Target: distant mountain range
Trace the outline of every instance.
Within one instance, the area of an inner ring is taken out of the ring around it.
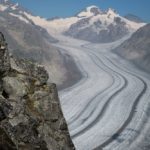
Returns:
[[[133,62],[138,66],[146,71],[150,73],[150,24],[148,24],[146,25],[135,32],[131,37],[131,38],[126,41],[120,45],[120,46],[113,50],[113,51],[117,53],[123,57]]]
[[[55,35],[60,33],[71,37],[88,41],[96,43],[103,43],[112,42],[121,38],[128,34],[128,33],[136,31],[139,28],[144,25],[143,21],[142,21],[137,17],[131,14],[124,17],[120,16],[116,11],[110,8],[106,11],[104,11],[100,10],[97,6],[91,6],[86,8],[73,17],[67,18],[59,18],[47,19],[36,16],[31,13],[30,12],[19,5],[18,4],[14,4],[9,1],[1,0],[1,3],[0,8],[3,12],[7,12],[11,15],[29,24],[34,24],[42,27],[46,29],[51,34]]]

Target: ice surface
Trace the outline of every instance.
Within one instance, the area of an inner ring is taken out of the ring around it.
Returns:
[[[60,42],[57,46],[61,47],[67,51],[71,56],[75,58],[77,64],[82,70],[84,78],[74,86],[59,92],[63,112],[65,116],[69,126],[70,133],[77,150],[92,150],[95,148],[100,149],[101,147],[107,150],[126,150],[127,146],[129,150],[133,150],[139,147],[138,144],[144,142],[146,131],[149,131],[150,127],[148,125],[149,120],[145,113],[148,108],[150,95],[149,91],[150,85],[150,81],[148,76],[140,70],[136,69],[133,65],[116,55],[111,52],[111,49],[115,47],[125,40],[125,39],[130,37],[130,35],[118,41],[108,44],[92,44],[82,41],[76,40],[62,36],[58,36]]]

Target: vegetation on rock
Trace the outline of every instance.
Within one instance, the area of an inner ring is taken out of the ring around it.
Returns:
[[[0,149],[3,150],[40,150],[73,150],[74,146],[69,135],[68,128],[65,120],[62,113],[59,101],[56,86],[57,85],[48,83],[48,74],[44,68],[26,60],[22,59],[17,59],[9,55],[6,42],[2,33],[0,33]]]

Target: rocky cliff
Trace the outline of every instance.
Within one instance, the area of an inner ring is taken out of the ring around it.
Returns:
[[[73,144],[69,135],[67,125],[62,113],[59,101],[55,84],[51,84],[47,83],[48,78],[48,74],[44,68],[44,67],[32,63],[23,59],[17,59],[9,55],[6,42],[2,33],[0,33],[0,149],[3,150],[66,150],[73,150],[74,148]]]

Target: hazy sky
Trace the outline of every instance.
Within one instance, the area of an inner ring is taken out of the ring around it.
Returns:
[[[74,15],[81,10],[86,7],[91,5],[95,5],[99,6],[102,10],[108,9],[110,7],[116,9],[119,14],[124,15],[128,13],[131,13],[136,15],[140,17],[148,22],[150,22],[150,0],[12,0],[13,2],[17,2],[27,8],[36,15],[39,15],[43,17],[49,18],[57,16],[61,17],[65,17]]]

